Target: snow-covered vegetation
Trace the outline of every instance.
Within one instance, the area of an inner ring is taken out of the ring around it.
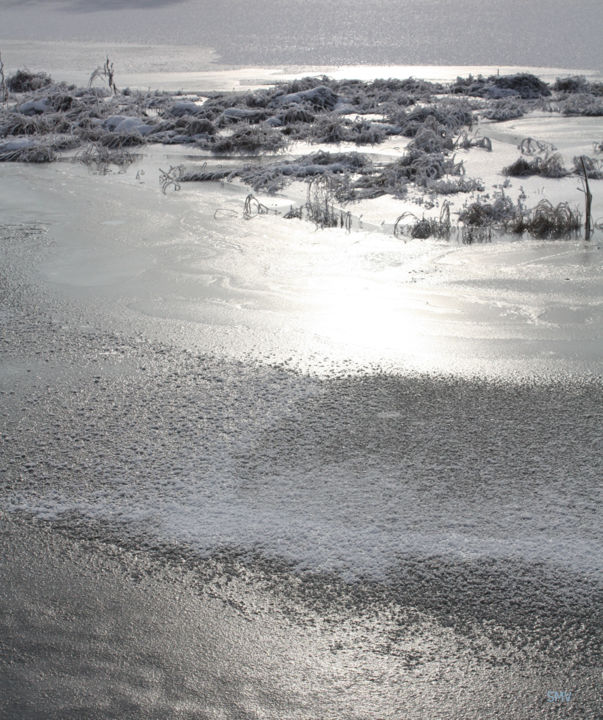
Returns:
[[[51,162],[60,157],[80,161],[98,173],[127,168],[147,144],[186,145],[204,158],[241,159],[225,167],[178,167],[176,183],[239,180],[255,192],[274,194],[296,181],[308,183],[306,205],[291,208],[288,217],[306,217],[320,226],[347,224],[333,206],[386,195],[403,199],[410,191],[432,196],[484,193],[483,179],[466,175],[466,151],[489,152],[493,146],[485,128],[535,111],[584,116],[602,115],[603,85],[579,77],[558,79],[553,86],[530,74],[460,78],[448,85],[410,78],[367,81],[308,77],[250,92],[212,93],[205,95],[117,89],[113,64],[108,60],[93,72],[87,89],[53,82],[48,75],[21,70],[4,81],[5,101],[0,109],[0,162]],[[509,176],[558,178],[585,173],[577,157],[569,169],[553,147],[527,137],[519,146],[521,157],[498,171]],[[441,222],[418,218],[410,233],[414,238],[441,233]],[[368,152],[369,148],[394,141],[398,136],[401,149],[395,157]],[[558,222],[550,233],[526,221],[518,222],[516,212],[513,227],[546,236],[560,233]],[[584,167],[590,180],[602,178],[601,160],[586,157]],[[459,218],[468,226],[484,225],[489,212],[481,213],[479,223],[472,222],[470,210]],[[311,145],[333,146],[333,150],[295,152],[292,148]],[[492,224],[503,223],[508,230],[510,218],[492,217]],[[573,211],[566,228],[574,230],[576,215]],[[308,198],[320,188],[321,202]],[[358,146],[358,153],[341,144]],[[519,214],[525,220],[525,207]]]

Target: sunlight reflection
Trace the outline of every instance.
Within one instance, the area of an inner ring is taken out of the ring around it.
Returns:
[[[323,278],[321,284],[316,284],[312,291],[315,310],[310,314],[309,322],[313,331],[338,343],[360,348],[380,356],[393,352],[397,355],[402,352],[414,355],[426,350],[427,337],[421,331],[421,319],[413,307],[414,300],[403,286],[391,284],[386,281],[380,283],[370,282],[365,278],[353,275],[343,275],[335,277]]]

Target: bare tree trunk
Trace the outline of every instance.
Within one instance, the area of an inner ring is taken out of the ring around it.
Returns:
[[[592,195],[590,191],[588,180],[588,176],[584,160],[584,156],[581,156],[581,163],[584,176],[585,191],[585,239],[590,240],[592,225],[591,209],[592,201]]]

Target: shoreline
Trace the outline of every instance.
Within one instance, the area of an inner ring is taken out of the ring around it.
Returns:
[[[127,43],[32,41],[0,38],[0,45],[7,75],[25,67],[32,72],[47,72],[57,81],[86,85],[96,65],[102,65],[107,54],[113,60],[122,87],[143,90],[188,91],[192,92],[246,90],[258,89],[277,82],[287,82],[307,76],[326,75],[338,80],[351,79],[365,80],[414,77],[434,82],[453,82],[457,76],[531,73],[552,84],[559,77],[583,75],[592,82],[603,79],[603,70],[575,67],[520,64],[406,64],[402,63],[376,64],[367,63],[325,64],[276,63],[272,65],[227,63],[222,61],[211,48],[205,48],[194,45],[151,45]],[[180,63],[181,70],[172,69]],[[73,68],[86,68],[75,72]]]

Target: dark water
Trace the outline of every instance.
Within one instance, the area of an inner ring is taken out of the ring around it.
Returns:
[[[197,45],[216,49],[222,62],[247,65],[298,64],[310,65],[353,64],[526,65],[603,70],[600,30],[603,23],[603,6],[599,0],[508,0],[456,0],[343,0],[333,4],[318,0],[203,0],[108,3],[75,1],[57,6],[40,3],[16,4],[4,9],[0,37],[16,39],[33,39],[152,43],[172,45]]]
[[[601,69],[603,57],[598,37],[603,21],[603,11],[600,3],[587,0],[569,3],[564,0],[508,0],[504,2],[429,0],[374,0],[346,0],[336,3],[327,3],[316,0],[288,2],[273,0],[254,2],[237,0],[204,8],[203,21],[198,30],[199,38],[216,48],[224,61],[245,64],[299,63],[304,64],[368,64],[503,65],[510,64]]]

